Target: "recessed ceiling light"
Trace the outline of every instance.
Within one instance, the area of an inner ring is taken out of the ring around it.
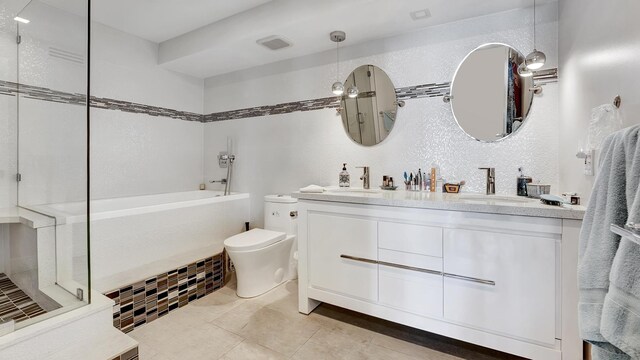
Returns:
[[[420,20],[425,19],[431,17],[431,14],[429,10],[427,9],[422,9],[424,10],[419,10],[411,12],[410,15],[413,20]]]
[[[18,22],[20,22],[26,24],[30,23],[30,20],[19,17],[15,17],[14,20]]]

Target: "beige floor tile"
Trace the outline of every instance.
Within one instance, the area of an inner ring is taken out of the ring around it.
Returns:
[[[244,340],[237,335],[222,329],[210,323],[204,323],[191,328],[185,329],[180,333],[174,333],[172,340],[161,343],[154,343],[158,350],[158,353],[177,360],[188,359],[217,359]]]
[[[458,360],[463,358],[451,355],[406,341],[401,340],[388,336],[380,334],[375,334],[372,341],[372,344],[407,355],[423,359],[444,360]]]
[[[287,356],[291,356],[320,329],[321,325],[309,318],[303,315],[287,316],[275,310],[264,307],[253,314],[253,315],[239,333],[242,336],[251,341]]]
[[[294,354],[293,359],[338,359],[343,358],[359,350],[362,350],[371,344],[372,335],[362,331],[358,331],[356,327],[351,328],[348,324],[343,324],[346,326],[330,328],[322,327]]]
[[[353,360],[419,360],[432,360],[432,358],[426,357],[414,357],[406,355],[396,351],[372,344],[362,349],[359,349],[351,353],[346,354],[342,359]]]
[[[226,353],[221,359],[226,360],[249,360],[247,359],[256,360],[283,360],[288,358],[283,355],[267,348],[249,341],[245,340]]]
[[[251,302],[244,302],[233,308],[233,311],[230,311],[218,317],[211,322],[224,329],[238,334],[249,322],[254,315],[263,307],[262,304]]]
[[[150,359],[157,355],[158,355],[156,348],[150,345],[146,342],[139,342],[138,350],[139,352],[139,358],[142,359]]]
[[[354,349],[345,349],[341,352],[336,350],[332,348],[328,348],[321,344],[316,342],[308,341],[290,358],[293,360],[335,360],[346,359],[348,355],[357,350]]]
[[[267,294],[263,297],[260,297],[258,301],[262,302],[265,306],[278,311],[286,315],[298,315],[298,302],[297,281],[291,281],[280,286],[273,291]]]
[[[170,358],[165,355],[161,354],[157,354],[151,357],[146,357],[140,356],[139,359],[142,360],[175,360],[171,358]]]
[[[340,309],[324,305],[308,316],[297,312],[297,281],[290,281],[259,297],[248,299],[237,298],[234,286],[228,286],[133,331],[128,334],[140,342],[141,360],[164,360],[243,359],[283,359],[291,357],[298,360],[333,359],[451,360],[466,359],[482,360],[515,358],[498,355],[450,340],[405,327]]]
[[[183,313],[187,316],[192,316],[206,322],[209,322],[230,311],[244,302],[244,300],[234,295],[230,295],[223,293],[214,293],[189,304],[175,312],[176,314]]]

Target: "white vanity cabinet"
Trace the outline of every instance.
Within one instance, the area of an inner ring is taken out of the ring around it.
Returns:
[[[563,264],[563,242],[573,250],[576,243],[580,221],[526,216],[355,204],[300,199],[299,208],[298,248],[299,252],[299,311],[308,315],[321,301],[420,329],[532,359],[556,360],[565,359],[578,360],[581,356],[581,343],[577,335],[577,322],[571,309],[576,297],[567,287],[575,286],[573,274],[562,277],[563,269],[572,269],[573,263]],[[572,263],[575,257],[571,253],[565,260]],[[562,316],[564,308],[568,308],[566,319]]]
[[[444,239],[444,253],[445,257],[444,276],[445,319],[461,324],[510,336],[554,346],[556,337],[556,256],[558,236],[526,235],[515,232],[499,232],[462,229],[446,229]]]

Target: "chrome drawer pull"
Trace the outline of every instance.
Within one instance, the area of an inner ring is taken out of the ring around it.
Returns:
[[[351,260],[368,263],[371,264],[378,264],[378,261],[364,258],[351,256],[342,254],[343,255],[340,255],[341,258]]]
[[[344,259],[347,259],[371,264],[375,264],[407,270],[426,273],[437,275],[443,275],[443,273],[439,271],[432,270],[415,267],[404,265],[386,262],[351,256],[343,254],[339,256]]]
[[[446,273],[443,274],[443,275],[450,278],[479,283],[492,286],[496,286],[494,281],[481,279],[470,277],[465,276]]]
[[[378,261],[379,266],[380,265],[397,268],[407,270],[425,273],[437,275],[443,275],[443,273],[442,272],[433,270],[415,267],[404,265],[392,263],[385,262],[383,261]]]

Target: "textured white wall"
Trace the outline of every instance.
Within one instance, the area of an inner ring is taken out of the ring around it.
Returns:
[[[91,156],[92,198],[105,198],[156,193],[195,190],[202,181],[202,124],[161,117],[92,108]],[[19,191],[19,202],[24,205],[85,200],[86,196],[86,120],[84,107],[22,98],[20,102],[20,168],[23,178]],[[157,66],[158,45],[94,22],[92,30],[92,95],[198,113],[203,111],[203,81],[169,71]],[[86,67],[48,56],[49,46],[85,55],[87,38],[83,18],[34,1],[26,10],[31,23],[22,27],[23,41],[20,47],[20,82],[61,91],[86,93]],[[16,185],[13,177],[16,171],[16,97],[0,96],[0,150],[0,207],[15,204]],[[14,41],[15,29],[0,31],[1,63],[6,64],[0,71],[0,79],[16,81],[16,49]],[[13,27],[12,15],[5,15],[3,22]]]
[[[640,11],[640,2],[633,0],[614,0],[605,2],[594,0],[559,0],[559,55],[561,70],[560,95],[561,105],[561,131],[563,138],[560,149],[560,161],[561,189],[565,191],[576,191],[584,195],[589,194],[595,178],[583,175],[583,161],[574,157],[580,142],[585,142],[592,108],[607,103],[611,103],[616,95],[621,95],[622,101],[621,113],[625,127],[640,123],[640,75],[638,68],[640,53],[640,22],[636,19]]]
[[[398,119],[390,136],[381,145],[366,148],[350,142],[334,109],[210,123],[205,125],[205,177],[209,179],[225,177],[225,171],[217,166],[216,154],[225,148],[227,136],[234,139],[237,159],[233,184],[235,191],[251,192],[252,198],[252,220],[256,226],[262,224],[262,196],[271,193],[288,193],[311,183],[323,185],[337,184],[337,176],[343,162],[347,162],[352,176],[352,186],[359,186],[359,171],[352,166],[371,165],[372,187],[380,184],[382,175],[391,175],[399,183],[403,172],[438,164],[447,180],[467,180],[465,191],[484,191],[484,174],[477,167],[491,166],[496,168],[498,193],[515,195],[517,168],[522,165],[534,179],[551,184],[554,192],[558,190],[558,151],[560,138],[558,120],[558,83],[545,86],[543,95],[536,98],[529,120],[520,132],[503,142],[492,144],[478,143],[462,133],[455,123],[449,106],[439,98],[408,100],[405,107],[399,110]],[[483,43],[500,42],[510,44],[524,53],[530,52],[532,40],[531,9],[498,14],[435,27],[406,36],[386,39],[391,49],[400,43],[413,44],[400,49],[362,57],[352,53],[349,60],[341,62],[341,78],[345,78],[349,71],[364,63],[380,66],[398,87],[451,80],[459,62],[472,50]],[[335,64],[322,66],[217,85],[215,77],[205,82],[205,113],[313,98],[331,96],[329,89],[335,78]],[[544,7],[542,20],[538,27],[538,48],[547,52],[549,68],[557,66],[557,6],[553,4]]]
[[[202,168],[203,150],[202,136],[203,124],[162,117],[156,117],[110,110],[92,109],[91,168],[91,190],[93,199],[194,190],[203,182]],[[92,30],[92,91],[94,96],[105,97],[197,113],[203,113],[203,81],[166,70],[157,65],[157,44],[129,35],[96,23]]]

